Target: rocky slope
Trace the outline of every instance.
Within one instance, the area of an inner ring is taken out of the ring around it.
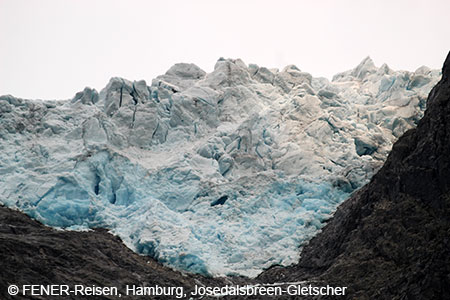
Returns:
[[[31,284],[52,285],[50,284],[69,285],[81,284],[86,286],[117,287],[123,294],[123,299],[134,299],[130,297],[125,297],[125,285],[169,286],[184,287],[186,294],[190,292],[196,284],[201,285],[226,284],[226,280],[212,279],[190,274],[189,276],[165,267],[148,257],[139,256],[124,245],[120,239],[110,234],[104,228],[88,232],[61,231],[49,228],[30,218],[22,213],[0,206],[0,299],[48,299],[48,296],[33,296],[27,295],[9,296],[7,290],[8,286],[13,284],[19,286]],[[93,296],[89,299],[119,299],[115,296]],[[62,299],[87,299],[83,297],[71,295]]]
[[[108,228],[136,252],[148,255],[177,268],[210,275],[239,274],[255,276],[263,269],[275,264],[288,265],[298,261],[298,246],[307,243],[320,229],[336,208],[351,192],[365,184],[380,167],[389,153],[393,141],[408,129],[414,127],[423,114],[426,96],[440,76],[440,72],[421,67],[414,72],[394,71],[385,65],[377,68],[368,57],[352,70],[336,75],[332,82],[322,78],[316,78],[292,65],[281,71],[246,64],[239,60],[219,60],[213,72],[208,74],[192,64],[177,64],[147,85],[144,81],[133,82],[114,77],[102,92],[87,88],[68,101],[30,101],[8,96],[0,96],[0,203],[17,208],[49,226],[79,230],[95,227]]]
[[[349,286],[351,299],[450,299],[450,52],[443,66],[441,81],[431,90],[427,103],[427,109],[424,116],[416,128],[408,131],[396,142],[385,164],[369,183],[339,207],[331,220],[315,238],[304,249],[298,264],[289,268],[272,268],[258,277],[262,281],[285,281],[305,279]]]

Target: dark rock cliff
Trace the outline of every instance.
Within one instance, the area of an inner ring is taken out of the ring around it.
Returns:
[[[260,281],[290,281],[304,279],[349,287],[348,299],[450,299],[450,52],[444,64],[441,81],[433,88],[428,98],[426,113],[416,128],[408,131],[395,143],[389,156],[383,167],[368,184],[341,205],[321,233],[314,238],[304,249],[298,264],[288,268],[273,267],[259,276]]]

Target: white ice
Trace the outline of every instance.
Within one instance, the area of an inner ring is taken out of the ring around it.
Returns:
[[[70,100],[57,101],[25,100],[9,96],[0,96],[0,203],[19,209],[50,226],[78,230],[100,226],[109,228],[131,248],[176,268],[211,275],[235,274],[253,276],[273,264],[290,265],[298,260],[300,247],[316,234],[342,201],[353,191],[366,183],[385,160],[395,139],[414,126],[423,114],[428,93],[440,76],[439,72],[422,67],[414,72],[394,71],[385,65],[379,68],[368,58],[355,68],[335,76],[332,82],[324,78],[316,78],[292,65],[281,71],[246,64],[240,60],[220,59],[212,73],[207,74],[193,64],[176,64],[164,75],[157,77],[148,87],[145,81],[130,81],[114,77],[100,93],[87,87]]]

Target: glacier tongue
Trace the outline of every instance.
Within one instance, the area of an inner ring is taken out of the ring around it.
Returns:
[[[351,192],[365,184],[384,161],[395,139],[415,124],[423,114],[427,94],[439,79],[441,72],[422,67],[413,72],[391,70],[388,66],[376,67],[369,57],[355,68],[336,75],[331,82],[324,78],[316,78],[292,65],[280,71],[247,64],[240,60],[219,59],[213,72],[208,74],[193,64],[177,64],[147,86],[146,82],[113,78],[101,92],[87,88],[68,101],[23,100],[10,96],[0,96],[0,202],[10,207],[15,207],[48,225],[77,230],[101,226],[109,228],[135,251],[152,256],[167,264],[184,270],[213,275],[235,274],[253,276],[273,264],[290,265],[298,260],[298,249],[317,233],[336,208]]]

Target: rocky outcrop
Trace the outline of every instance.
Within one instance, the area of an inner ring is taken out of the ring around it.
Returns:
[[[13,284],[19,286],[32,284],[53,285],[69,285],[73,288],[76,284],[85,286],[116,287],[123,293],[122,299],[139,299],[143,297],[126,297],[126,285],[158,286],[165,287],[183,287],[188,295],[195,285],[213,285],[226,284],[224,280],[207,278],[196,275],[187,275],[163,266],[149,257],[139,256],[124,245],[120,239],[110,234],[104,229],[98,229],[87,232],[62,231],[49,228],[30,218],[22,213],[0,206],[0,299],[48,299],[48,296],[35,296],[27,295],[9,296],[7,290],[8,286]],[[115,296],[96,296],[86,297],[71,295],[62,299],[120,299]]]
[[[274,267],[258,276],[260,281],[287,281],[304,279],[349,287],[348,299],[450,299],[450,52],[444,64],[441,81],[432,89],[428,98],[426,112],[416,129],[409,130],[396,142],[385,164],[369,183],[339,207],[334,216],[319,234],[304,249],[298,264],[288,268]]]

